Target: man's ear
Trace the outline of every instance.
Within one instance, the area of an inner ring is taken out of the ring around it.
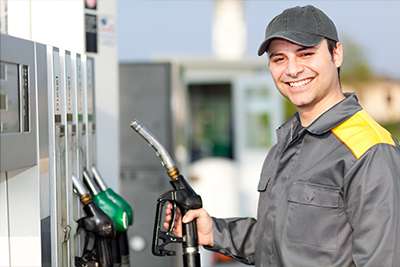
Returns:
[[[337,42],[336,45],[336,46],[333,51],[333,60],[337,68],[341,66],[343,62],[343,46],[341,42]]]

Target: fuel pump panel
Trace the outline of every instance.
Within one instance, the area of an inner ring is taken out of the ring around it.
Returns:
[[[29,41],[1,34],[0,39],[0,158],[0,247],[2,251],[0,261],[0,266],[20,266],[29,264],[37,266],[41,265],[40,256],[40,201],[38,197],[40,193],[39,180],[38,155],[37,121],[36,117],[37,111],[36,70],[34,54],[34,43]],[[21,256],[20,251],[26,251],[25,258]],[[29,224],[20,223],[29,218]]]

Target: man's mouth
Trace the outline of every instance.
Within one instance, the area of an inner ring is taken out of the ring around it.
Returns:
[[[287,84],[291,87],[300,87],[305,85],[309,83],[314,79],[312,78],[308,78],[301,80],[297,81],[287,82],[285,83]]]

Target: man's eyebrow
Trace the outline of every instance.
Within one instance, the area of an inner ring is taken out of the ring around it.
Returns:
[[[306,47],[304,46],[299,48],[295,51],[298,52],[300,52],[311,49],[312,50],[319,48],[317,47],[319,46]]]
[[[317,46],[307,47],[303,46],[298,48],[296,51],[297,52],[301,52],[307,50],[314,50],[318,49],[319,45],[315,45]],[[275,52],[271,51],[273,52],[268,52],[269,58],[271,58],[275,56],[283,55],[283,53],[278,51],[279,52]]]

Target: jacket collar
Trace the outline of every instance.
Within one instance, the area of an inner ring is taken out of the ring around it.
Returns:
[[[305,130],[312,134],[319,135],[323,134],[329,131],[336,126],[363,108],[359,105],[357,96],[353,93],[345,93],[345,98],[323,113],[312,122]],[[278,128],[277,131],[278,140],[286,136],[295,129],[299,129],[300,121],[298,112],[294,116]]]
[[[312,124],[307,127],[307,131],[311,133],[316,135],[320,135],[325,133],[329,131],[336,126],[362,109],[363,108],[359,105],[357,96],[353,93],[346,93],[344,99],[336,104],[328,110],[320,115],[319,117],[312,122]]]

